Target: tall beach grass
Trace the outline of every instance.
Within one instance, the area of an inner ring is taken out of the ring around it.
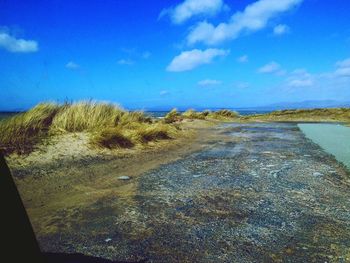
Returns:
[[[153,140],[168,139],[172,138],[171,134],[175,134],[171,124],[160,124],[153,120],[142,112],[138,111],[129,112],[114,104],[91,101],[80,101],[82,102],[60,104],[52,103],[42,103],[38,105],[26,112],[4,120],[0,122],[0,150],[6,154],[14,152],[21,153],[31,152],[35,146],[47,137],[63,133],[78,132],[88,132],[91,136],[90,143],[97,146],[110,148],[119,147],[132,147],[138,143],[146,143]]]
[[[27,152],[32,150],[34,144],[38,143],[43,137],[47,136],[48,133],[53,120],[57,113],[62,110],[62,106],[54,103],[41,103],[28,111],[0,121],[0,148],[3,152],[8,153],[15,151],[21,153]]]

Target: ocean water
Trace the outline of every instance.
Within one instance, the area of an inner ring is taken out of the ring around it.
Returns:
[[[0,112],[0,120],[2,120],[15,115],[19,113],[15,112]]]
[[[350,128],[343,125],[337,124],[298,124],[299,127],[306,136],[307,137],[319,145],[327,152],[333,155],[339,161],[346,165],[350,170]]]

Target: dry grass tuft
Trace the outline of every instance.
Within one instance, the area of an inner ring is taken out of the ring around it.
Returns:
[[[194,109],[190,109],[186,111],[182,114],[182,117],[189,119],[205,119],[206,116],[203,113],[195,111]]]
[[[92,136],[91,135],[90,142],[93,146],[94,145],[104,148],[112,149],[115,148],[129,148],[134,146],[133,142],[127,137],[124,135],[122,131],[118,128],[105,128],[100,131],[96,134]]]
[[[208,118],[219,119],[230,119],[239,118],[239,114],[237,112],[229,110],[224,109],[222,110],[215,111],[213,112],[209,112],[208,117]]]
[[[147,143],[153,141],[163,140],[170,139],[172,138],[171,134],[174,134],[175,130],[176,129],[166,124],[162,124],[158,123],[153,125],[147,126],[142,126],[137,129],[135,133],[137,140],[141,142],[142,143]]]
[[[182,120],[181,114],[178,112],[176,108],[173,109],[165,115],[164,119],[163,119],[165,123],[172,123],[177,122]]]
[[[79,132],[84,131],[99,130],[108,127],[115,127],[119,122],[123,116],[126,112],[124,110],[113,104],[92,102],[87,101],[84,101],[76,103],[63,105],[63,110],[54,118],[51,128],[53,131]]]
[[[14,152],[23,153],[31,151],[36,143],[37,143],[47,136],[50,127],[55,116],[62,110],[62,106],[52,103],[41,103],[36,106],[27,112],[16,115],[8,119],[6,119],[0,122],[0,149],[6,154]]]
[[[202,120],[207,119],[228,120],[232,119],[239,118],[239,114],[237,112],[229,110],[224,110],[214,111],[206,110],[202,112],[198,112],[192,109],[191,109],[189,110],[188,110],[182,114],[183,117],[189,119],[198,119]]]

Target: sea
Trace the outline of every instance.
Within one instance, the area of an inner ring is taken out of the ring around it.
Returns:
[[[17,114],[19,113],[17,112],[0,112],[0,120],[2,120],[8,118]]]

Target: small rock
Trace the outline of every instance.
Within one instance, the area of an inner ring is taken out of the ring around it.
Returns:
[[[107,243],[111,241],[112,239],[111,238],[107,238],[106,240],[105,238],[105,242],[107,242]]]
[[[128,180],[132,179],[128,176],[121,176],[117,178],[120,180]]]

